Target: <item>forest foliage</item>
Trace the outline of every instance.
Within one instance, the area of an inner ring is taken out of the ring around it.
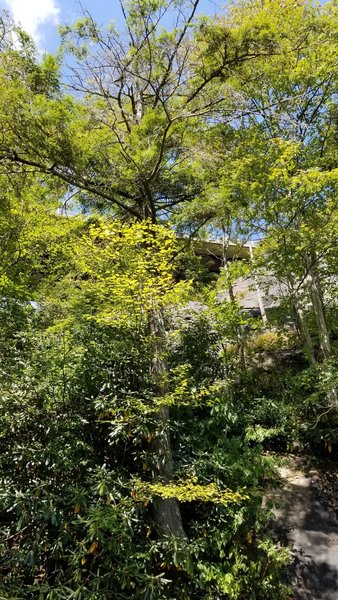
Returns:
[[[269,533],[270,512],[261,505],[265,485],[277,477],[277,453],[299,450],[332,454],[338,447],[336,342],[337,338],[337,85],[338,18],[336,1],[318,5],[307,0],[239,0],[215,18],[197,17],[198,0],[127,0],[121,3],[126,21],[120,32],[114,24],[101,29],[87,11],[77,23],[61,27],[61,47],[56,56],[39,54],[29,36],[4,13],[0,21],[0,249],[0,598],[7,599],[212,599],[253,600],[289,597],[286,575],[289,553]],[[273,309],[257,317],[244,310],[236,283],[248,275],[263,294],[271,281],[278,282],[279,292]],[[209,237],[218,239],[222,252],[219,273],[213,273],[196,249]],[[260,240],[245,260],[228,260],[228,240],[236,240],[239,254],[250,240]]]

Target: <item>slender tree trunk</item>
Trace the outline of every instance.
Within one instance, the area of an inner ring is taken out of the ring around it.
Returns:
[[[293,306],[297,321],[299,333],[303,343],[306,355],[311,366],[313,366],[317,364],[315,353],[312,341],[306,318],[301,302],[299,298],[299,293],[294,280],[291,276],[287,282],[288,290],[293,302]]]
[[[170,428],[169,407],[163,407],[156,413],[157,427],[157,432],[151,446],[151,450],[153,454],[154,466],[154,477],[164,482],[169,482],[173,476],[173,462],[170,438]],[[152,342],[152,351],[151,372],[157,391],[159,397],[164,395],[166,391],[166,383],[167,367],[165,359],[165,346],[166,334],[162,316],[159,310],[152,310],[149,315],[149,323]],[[179,504],[177,500],[173,498],[164,498],[156,496],[153,501],[154,519],[158,533],[162,536],[172,536],[183,539],[186,537],[183,526]]]
[[[228,265],[227,252],[228,247],[229,243],[229,237],[227,237],[224,228],[223,231],[223,248],[222,265],[225,272],[230,302],[236,303],[236,299],[231,279]],[[236,329],[237,329],[236,333],[237,341],[239,352],[239,361],[242,368],[245,369],[246,367],[246,363],[245,348],[243,332],[241,325],[239,324]]]
[[[256,275],[254,273],[254,278],[255,284],[258,303],[262,320],[265,326],[268,324],[268,320],[265,308],[263,302],[258,280]],[[253,246],[252,241],[249,241],[249,245],[250,257],[252,264],[254,259],[253,252]]]
[[[313,310],[316,323],[321,354],[323,359],[326,360],[331,357],[331,348],[329,332],[327,327],[323,305],[323,303],[318,274],[313,263],[309,267],[309,286]]]
[[[308,268],[309,278],[309,286],[313,309],[318,335],[321,357],[324,363],[331,357],[331,347],[329,331],[326,322],[323,301],[318,273],[316,267],[316,258],[313,254]],[[338,408],[338,394],[337,389],[334,387],[327,391],[327,398],[329,405]],[[329,372],[330,367],[328,363],[327,367]]]
[[[173,477],[173,461],[170,437],[170,416],[168,407],[161,407],[154,415],[157,422],[156,434],[149,448],[152,454],[153,472],[153,478],[165,483],[171,481]],[[149,311],[148,319],[152,348],[152,355],[150,369],[156,392],[158,398],[163,397],[167,390],[167,377],[168,371],[166,361],[166,332],[162,312],[157,308]],[[186,538],[183,526],[179,503],[175,498],[163,498],[156,495],[153,500],[153,512],[154,520],[159,536],[168,536],[182,539]],[[152,222],[156,224],[156,215],[153,210],[154,206],[152,192],[148,183],[142,182],[148,202],[146,216],[151,215]],[[137,118],[140,119],[142,115],[142,100],[139,93],[137,93]]]
[[[305,349],[306,354],[310,364],[315,366],[317,361],[316,362],[315,354],[310,334],[305,316],[302,307],[301,307],[297,298],[295,298],[294,301],[295,310],[298,320],[299,326],[304,343]]]

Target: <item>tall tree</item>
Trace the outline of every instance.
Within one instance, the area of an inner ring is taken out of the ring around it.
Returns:
[[[149,219],[154,223],[166,217],[181,204],[195,198],[203,187],[203,179],[196,172],[192,147],[197,132],[221,110],[233,115],[236,99],[229,85],[232,74],[247,62],[271,53],[275,48],[273,37],[266,30],[264,21],[244,19],[242,24],[232,22],[231,14],[214,22],[194,19],[199,0],[183,0],[178,3],[142,0],[120,4],[125,17],[126,32],[120,36],[113,25],[103,32],[88,14],[74,26],[62,28],[63,52],[72,56],[67,71],[68,95],[61,91],[55,61],[48,56],[38,65],[31,43],[22,35],[20,39],[21,49],[12,44],[1,58],[1,122],[5,135],[0,146],[0,160],[4,168],[40,173],[45,177],[57,178],[68,184],[81,203],[107,209],[120,218],[138,220]],[[153,356],[150,367],[154,378],[158,383],[158,394],[164,394],[165,364],[163,357],[165,338],[162,315],[157,311],[149,311],[149,325],[153,339]],[[155,505],[155,517],[159,529],[173,535],[184,536],[177,503],[174,499],[161,499]],[[169,479],[173,472],[169,435],[168,411],[164,408],[159,417],[159,436],[153,449],[163,455],[159,465],[159,476]],[[173,19],[173,27],[169,30],[162,27],[167,18]]]
[[[225,216],[232,221],[236,219],[243,236],[258,235],[265,238],[261,256],[262,269],[271,268],[271,272],[286,286],[297,318],[310,362],[329,359],[331,355],[330,328],[326,313],[332,302],[332,279],[337,219],[337,165],[333,155],[336,132],[336,98],[338,81],[336,76],[335,59],[337,48],[337,8],[335,3],[315,6],[310,2],[287,2],[282,4],[268,1],[260,9],[253,3],[246,8],[255,17],[269,10],[271,23],[279,24],[282,12],[284,16],[283,24],[277,27],[285,34],[279,52],[266,61],[259,59],[253,66],[248,63],[238,75],[237,85],[242,91],[242,103],[247,106],[247,113],[231,127],[224,122],[216,126],[201,149],[205,169],[214,174],[209,187],[212,203],[206,194],[205,204],[196,208],[196,217],[206,215],[216,223]],[[315,339],[311,338],[309,316],[315,323],[319,352],[315,352]],[[213,153],[206,156],[206,144],[215,149]],[[235,11],[240,16],[243,5],[237,5]]]

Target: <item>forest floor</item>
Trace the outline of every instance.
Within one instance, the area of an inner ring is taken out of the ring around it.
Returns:
[[[280,468],[280,481],[278,486],[273,488],[266,496],[266,500],[272,500],[274,506],[273,510],[276,520],[274,527],[274,533],[281,543],[290,547],[292,556],[292,561],[289,571],[289,581],[295,600],[338,600],[338,464],[328,463],[305,463],[300,457],[288,457],[286,465]]]

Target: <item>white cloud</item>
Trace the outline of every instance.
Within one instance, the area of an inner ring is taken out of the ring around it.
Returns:
[[[47,22],[58,24],[59,8],[54,0],[6,0],[13,17],[16,22],[21,24],[22,28],[33,37],[38,46],[39,44],[40,46],[42,35],[40,28]]]

